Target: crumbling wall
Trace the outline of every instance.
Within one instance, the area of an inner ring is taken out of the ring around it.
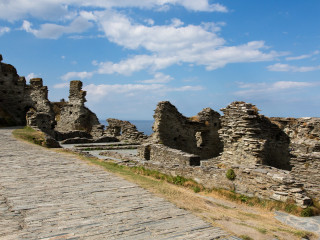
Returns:
[[[41,78],[35,78],[30,80],[30,85],[27,85],[24,77],[19,77],[15,68],[9,64],[2,63],[2,57],[0,54],[0,93],[1,91],[0,100],[0,125],[25,125],[26,123],[31,126],[39,129],[51,135],[53,134],[54,120],[54,114],[52,110],[52,107],[48,99],[48,91],[47,87],[43,85]],[[26,113],[31,110],[28,114],[26,122]]]
[[[285,202],[289,199],[294,200],[298,206],[306,207],[311,204],[311,200],[308,196],[309,192],[304,189],[304,185],[299,182],[295,177],[291,175],[289,171],[283,170],[268,166],[259,165],[254,165],[250,167],[243,165],[229,165],[228,168],[223,168],[216,165],[216,166],[207,167],[203,166],[203,161],[201,161],[201,166],[188,166],[184,164],[174,164],[176,165],[163,164],[153,161],[144,161],[138,164],[140,164],[147,168],[157,170],[163,173],[175,176],[181,176],[193,179],[207,188],[221,188],[231,190],[247,196],[253,196],[265,199],[271,199]],[[229,168],[233,169],[236,175],[235,180],[230,180],[226,177],[226,173]]]
[[[113,137],[117,137],[119,140],[124,141],[137,142],[141,142],[144,140],[148,138],[148,136],[144,135],[144,133],[137,130],[136,126],[128,121],[124,121],[112,118],[109,118],[105,121],[109,122],[105,132],[107,136]]]
[[[65,132],[78,130],[79,131],[83,131],[89,133],[93,132],[95,136],[103,136],[103,129],[100,130],[101,126],[96,115],[87,108],[86,108],[84,104],[86,100],[85,98],[86,92],[82,90],[82,81],[71,81],[70,84],[69,97],[69,101],[67,102],[61,107],[59,120],[57,121],[57,125],[55,129],[60,132]],[[97,125],[100,127],[93,127]]]
[[[261,164],[272,166],[282,169],[291,169],[290,163],[289,144],[289,138],[277,125],[272,123],[269,119],[262,115],[258,114],[258,110],[254,105],[243,102],[233,102],[228,106],[221,110],[224,114],[222,117],[222,127],[219,132],[224,144],[224,148],[222,156],[222,161],[250,166],[250,165]]]
[[[20,78],[15,68],[11,64],[2,63],[2,55],[0,55],[0,125],[25,125],[26,121],[25,116],[25,104],[23,103],[24,99],[24,91],[26,84],[25,78]]]
[[[152,161],[154,163],[161,164],[159,165],[164,165],[168,168],[170,168],[176,166],[184,167],[189,166],[199,166],[200,164],[200,157],[197,155],[186,153],[180,150],[175,149],[167,147],[161,144],[145,144],[138,147],[139,156],[144,159]]]
[[[304,188],[308,191],[313,198],[320,200],[320,184],[319,186],[320,178],[320,118],[271,118],[271,121],[279,126],[290,138],[290,152],[291,156],[290,163],[293,167],[292,166],[291,174],[302,183],[304,184]]]
[[[189,153],[198,155],[203,159],[211,157],[218,156],[222,149],[222,145],[218,134],[218,130],[220,127],[220,114],[207,107],[196,116],[189,119],[184,116],[178,111],[174,105],[167,101],[158,103],[154,116],[154,121],[152,138],[156,143],[160,143],[171,148],[177,149]]]
[[[30,85],[26,85],[25,88],[24,98],[25,110],[29,110],[26,114],[27,125],[40,130],[54,137],[54,128],[56,123],[52,106],[48,98],[48,90],[47,86],[43,86],[43,80],[40,78],[34,78],[30,80]]]

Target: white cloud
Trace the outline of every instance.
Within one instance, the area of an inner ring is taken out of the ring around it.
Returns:
[[[226,46],[226,41],[216,34],[225,23],[204,23],[200,25],[190,25],[184,26],[180,20],[174,19],[170,25],[147,26],[135,23],[124,15],[111,11],[106,11],[97,13],[99,23],[109,40],[119,45],[129,49],[138,49],[143,48],[151,53],[150,55],[137,55],[121,61],[117,63],[110,62],[100,63],[99,73],[108,74],[117,73],[127,75],[146,69],[150,69],[154,71],[165,68],[174,64],[187,63],[206,66],[207,70],[213,70],[224,66],[229,63],[244,62],[248,62],[269,61],[285,54],[272,51],[266,52],[267,48],[264,41],[253,41],[246,44],[235,46]]]
[[[152,26],[153,24],[154,26],[154,22],[155,23],[153,19],[145,19],[144,22],[147,23],[147,24]]]
[[[285,81],[277,81],[279,82],[269,83],[238,83],[238,87],[244,89],[239,91],[235,92],[235,95],[245,97],[259,96],[263,96],[264,94],[268,94],[277,93],[283,91],[295,90],[303,88],[312,87],[319,85],[320,85],[319,83],[309,82],[305,82]]]
[[[93,24],[83,17],[79,16],[70,23],[70,25],[66,26],[48,23],[40,25],[40,29],[34,29],[32,28],[32,24],[28,21],[24,20],[21,28],[27,32],[34,34],[36,37],[41,38],[57,39],[64,34],[79,33],[81,33],[93,26]]]
[[[278,64],[271,65],[266,68],[270,71],[285,72],[306,72],[320,70],[320,65],[316,66],[302,66],[302,67],[290,65],[289,64],[285,64],[277,63]]]
[[[154,74],[154,78],[153,79],[145,80],[138,81],[138,82],[143,83],[151,84],[158,83],[167,83],[173,80],[173,77],[169,76],[171,75],[166,75],[160,72],[158,72]]]
[[[68,83],[70,82],[65,82],[67,83],[62,83],[56,84],[52,87],[57,89],[61,88],[68,88],[70,84]]]
[[[204,90],[202,86],[192,86],[172,87],[162,84],[115,84],[111,85],[105,84],[99,85],[91,84],[84,87],[84,90],[86,90],[88,95],[88,99],[95,101],[99,100],[105,96],[116,94],[121,94],[126,97],[134,96],[139,95],[143,92],[150,94],[150,93],[155,94],[164,94],[170,92],[196,91]]]
[[[81,72],[69,72],[62,76],[61,77],[62,80],[67,81],[71,79],[84,79],[91,78],[93,76],[93,72],[88,72],[85,71]]]
[[[35,78],[39,77],[38,76],[38,75],[34,73],[31,73],[26,76],[26,79],[29,83],[30,79]]]
[[[8,33],[12,30],[8,27],[1,27],[0,25],[0,36],[6,33]]]
[[[312,54],[307,54],[294,57],[286,57],[286,60],[289,61],[296,60],[300,60],[310,58],[314,56],[314,55],[318,55],[320,52],[320,51],[317,50],[311,53]]]
[[[112,74],[116,73],[129,76],[130,75],[135,72],[137,72],[147,68],[151,68],[154,70],[162,69],[167,67],[177,62],[179,58],[174,56],[170,57],[159,57],[156,55],[137,55],[133,57],[122,61],[118,63],[109,62],[101,63],[99,65],[98,73],[103,74]]]
[[[221,12],[228,12],[227,8],[220,3],[210,4],[208,0],[196,0],[198,1],[190,0],[141,0],[137,1],[129,0],[110,0],[104,1],[94,0],[90,1],[82,0],[34,0],[30,1],[20,0],[6,0],[4,1],[0,1],[0,19],[11,21],[15,21],[21,19],[25,19],[30,16],[32,17],[49,20],[69,19],[74,18],[75,12],[71,9],[82,7],[109,9],[114,8],[143,8],[159,10],[160,9],[167,8],[168,6],[179,5],[189,10],[196,11]]]

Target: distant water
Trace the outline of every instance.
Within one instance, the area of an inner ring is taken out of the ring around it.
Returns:
[[[153,122],[155,121],[151,120],[126,120],[133,124],[137,127],[138,131],[144,132],[145,135],[151,135],[153,133],[152,128]],[[100,120],[100,123],[106,126],[108,126],[108,125],[107,121],[103,120]]]

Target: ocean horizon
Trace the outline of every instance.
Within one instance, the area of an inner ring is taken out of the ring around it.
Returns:
[[[142,132],[146,135],[151,135],[153,133],[152,128],[152,127],[154,120],[125,120],[123,121],[128,121],[133,124],[137,127],[138,131]],[[99,120],[102,125],[108,126],[108,124],[106,120]]]

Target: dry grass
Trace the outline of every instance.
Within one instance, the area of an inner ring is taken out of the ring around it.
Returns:
[[[187,118],[191,121],[196,122],[200,122],[200,119],[198,115],[197,115]]]

